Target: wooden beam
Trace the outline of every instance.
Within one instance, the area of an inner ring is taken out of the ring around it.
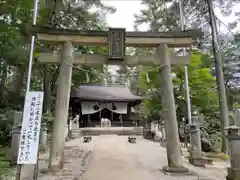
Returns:
[[[48,42],[49,43],[61,43],[67,41],[71,41],[76,44],[91,45],[101,45],[108,46],[108,31],[91,31],[77,30],[59,29],[46,27],[34,26],[27,26],[21,31],[26,35],[35,35],[39,40]],[[126,32],[126,46],[133,47],[156,47],[160,44],[164,43],[171,47],[182,47],[189,46],[194,43],[196,39],[200,38],[204,35],[200,29],[194,29],[182,31],[178,30],[166,32]]]
[[[74,53],[74,60],[73,64],[97,65],[101,64],[118,65],[136,66],[137,65],[161,65],[163,64],[161,59],[159,55],[139,56],[125,56],[125,60],[123,61],[118,61],[108,60],[108,57],[104,55],[89,55],[77,53]],[[59,63],[60,55],[60,53],[40,53],[38,59],[39,62],[44,63]],[[190,60],[189,56],[178,56],[172,55],[170,56],[171,64],[174,65],[185,65],[189,64]]]

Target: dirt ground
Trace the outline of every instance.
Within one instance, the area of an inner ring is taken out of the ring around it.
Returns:
[[[175,176],[168,175],[161,171],[162,167],[167,164],[166,150],[157,143],[152,142],[139,137],[136,144],[132,144],[128,143],[126,136],[99,136],[96,144],[92,154],[86,171],[83,176],[83,180],[95,180],[96,178],[99,180],[131,180],[135,179],[140,180],[204,180],[225,180],[226,173],[224,168],[219,173],[219,169],[212,167],[202,168],[198,168],[188,164],[188,160],[183,159],[183,163],[185,167],[189,168],[190,171],[191,172],[183,175],[173,175]]]
[[[93,136],[91,141],[88,143],[83,143],[83,138],[73,140],[66,143],[65,154],[65,161],[64,168],[61,172],[53,174],[44,171],[47,167],[48,152],[40,156],[40,175],[39,180],[161,180],[226,180],[226,167],[218,167],[210,166],[206,168],[198,168],[193,166],[188,163],[188,160],[183,158],[183,163],[191,172],[183,175],[168,175],[161,171],[162,167],[167,164],[166,153],[165,148],[161,147],[159,143],[155,143],[144,139],[140,137],[137,138],[136,144],[132,144],[128,143],[128,136],[106,135],[100,136]]]
[[[151,175],[129,152],[128,146],[132,145],[127,142],[127,137],[115,136],[100,136],[95,147],[88,167],[85,174],[83,176],[83,180],[127,180],[150,180],[152,179]]]

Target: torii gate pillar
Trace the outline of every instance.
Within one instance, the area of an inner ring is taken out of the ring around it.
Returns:
[[[163,106],[163,111],[164,121],[166,136],[166,144],[167,152],[168,166],[164,167],[163,170],[167,172],[171,172],[175,173],[177,172],[181,173],[188,172],[188,169],[183,167],[182,164],[182,159],[181,154],[179,137],[178,132],[178,128],[176,116],[176,110],[174,96],[173,92],[173,88],[171,72],[171,68],[170,61],[168,53],[168,46],[165,44],[161,44],[158,49],[158,53],[162,56],[161,57],[163,64],[163,66],[160,71],[161,71],[161,83]]]
[[[71,42],[70,41],[66,41],[63,46],[62,51],[60,62],[60,66],[59,81],[58,85],[56,101],[56,105],[55,118],[53,122],[52,141],[51,145],[49,163],[49,169],[53,170],[57,170],[57,171],[63,168],[63,158],[64,152],[65,138],[65,134],[67,122],[68,114],[69,102],[71,86],[72,73],[73,53],[73,47]]]

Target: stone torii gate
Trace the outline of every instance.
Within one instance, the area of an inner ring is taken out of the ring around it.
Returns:
[[[52,28],[36,26],[30,26],[24,31],[28,35],[35,35],[39,41],[42,41],[49,44],[63,44],[62,51],[61,53],[40,53],[38,60],[43,63],[60,63],[60,70],[56,104],[56,116],[53,125],[52,145],[50,151],[49,168],[54,169],[60,169],[63,160],[64,142],[64,133],[67,121],[71,84],[72,68],[72,64],[87,64],[91,65],[96,64],[126,65],[127,66],[146,65],[161,66],[161,79],[163,98],[163,111],[165,123],[167,153],[168,165],[164,170],[171,172],[186,172],[188,170],[182,166],[178,128],[176,116],[176,111],[172,85],[171,65],[187,65],[189,62],[189,56],[180,57],[173,55],[169,55],[168,47],[188,47],[192,45],[196,39],[200,38],[203,34],[200,29],[180,31],[162,32],[126,32],[125,29],[117,28],[111,28],[107,31],[73,30]],[[75,53],[72,44],[79,45],[108,46],[109,52],[108,56],[106,55],[92,55]],[[157,48],[158,55],[138,56],[125,56],[125,47]]]

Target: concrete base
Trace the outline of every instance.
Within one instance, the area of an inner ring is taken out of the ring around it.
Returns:
[[[227,170],[228,174],[226,178],[226,180],[239,180],[240,178],[240,169],[238,169],[228,168]]]
[[[179,174],[188,173],[189,171],[189,169],[182,166],[180,167],[174,167],[164,166],[162,170],[167,173],[175,173]]]
[[[195,166],[201,167],[205,167],[206,164],[209,164],[209,160],[204,158],[189,158],[189,162]]]

